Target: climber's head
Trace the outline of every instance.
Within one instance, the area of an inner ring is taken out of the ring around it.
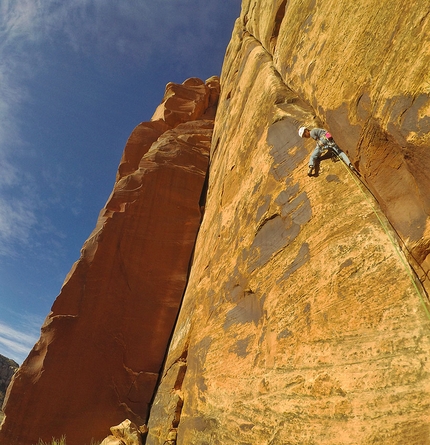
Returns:
[[[310,138],[310,132],[308,128],[303,126],[299,128],[298,133],[300,137]]]

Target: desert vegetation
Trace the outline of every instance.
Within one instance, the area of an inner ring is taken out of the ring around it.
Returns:
[[[59,439],[52,438],[52,441],[50,442],[44,442],[43,440],[39,439],[39,442],[36,444],[34,445],[67,445],[65,436],[63,436]],[[89,445],[100,445],[100,442],[96,442],[93,440],[92,439]]]
[[[39,439],[39,442],[35,445],[66,445],[65,436],[64,436],[59,439],[58,440],[54,438],[53,438],[51,443],[44,442],[43,440]]]

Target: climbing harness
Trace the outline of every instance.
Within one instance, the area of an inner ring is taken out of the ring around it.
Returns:
[[[350,168],[342,161],[337,153],[334,154],[338,157],[344,167],[348,172],[351,176],[353,180],[364,196],[378,220],[380,224],[391,243],[395,251],[406,271],[419,297],[420,301],[429,320],[430,320],[430,313],[425,300],[423,293],[427,296],[425,290],[421,290],[417,284],[417,280],[421,282],[417,277],[415,277],[410,265],[405,259],[403,254],[398,244],[390,232],[390,229],[386,223],[380,215],[375,207],[372,203],[369,197],[365,192],[362,187],[362,181],[357,179]],[[367,188],[367,187],[363,184]]]

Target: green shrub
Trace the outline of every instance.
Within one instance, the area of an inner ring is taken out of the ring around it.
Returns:
[[[57,440],[58,439],[53,438],[51,443],[44,442],[43,440],[39,439],[38,443],[35,445],[66,445],[66,441],[65,436],[62,436],[61,438]],[[100,445],[100,442],[97,442],[92,439],[90,443],[90,445]]]
[[[43,440],[39,439],[39,443],[38,441],[37,445],[66,445],[65,436],[63,436],[58,440],[54,438],[53,438],[51,443],[44,442]]]

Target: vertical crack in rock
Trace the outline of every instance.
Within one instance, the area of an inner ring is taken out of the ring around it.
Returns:
[[[287,0],[283,0],[278,9],[275,17],[273,29],[271,39],[271,50],[272,54],[274,53],[276,46],[277,40],[282,22],[283,19],[285,15],[285,11],[287,2]]]
[[[187,361],[188,350],[186,345],[180,357],[171,364],[164,372],[159,383],[163,382],[163,386],[169,386],[169,391],[163,395],[163,400],[162,404],[152,402],[150,411],[152,415],[160,415],[159,411],[163,412],[162,416],[165,420],[162,425],[157,428],[151,428],[150,433],[159,437],[160,443],[172,445],[176,444],[179,424],[180,424],[183,405],[184,401],[183,398],[182,387],[188,366]]]
[[[204,183],[202,188],[201,197],[200,195],[199,205],[202,217],[203,219],[204,211],[205,209],[207,196],[209,183],[209,176],[210,168],[208,167],[206,174]]]

